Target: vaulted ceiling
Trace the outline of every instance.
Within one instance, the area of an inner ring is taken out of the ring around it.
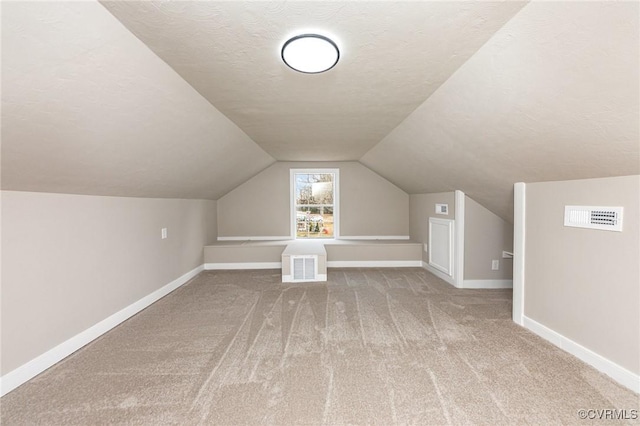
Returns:
[[[507,220],[511,215],[513,182],[639,174],[639,2],[306,2],[189,2],[2,2],[2,188],[7,189],[88,194],[216,199],[276,160],[358,160],[411,194],[460,189]],[[319,30],[335,36],[343,52],[338,66],[318,76],[295,73],[281,62],[278,50],[287,37],[298,30]]]
[[[357,160],[376,144],[423,102],[523,6],[522,2],[281,2],[121,2],[102,1],[105,7],[200,93],[241,128],[257,143],[277,160]],[[335,37],[342,50],[339,66],[330,72],[316,75],[301,74],[283,66],[279,49],[288,37],[304,28],[308,32],[316,28]]]

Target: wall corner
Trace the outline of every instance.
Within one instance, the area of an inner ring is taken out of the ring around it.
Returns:
[[[465,204],[465,196],[464,192],[455,189],[454,198],[455,196],[454,229],[455,240],[454,245],[455,249],[454,256],[454,284],[456,288],[464,288],[464,226]]]
[[[525,266],[526,212],[526,184],[522,182],[514,183],[514,234],[513,257],[513,306],[512,317],[513,321],[519,325],[523,326],[524,310],[525,284]]]

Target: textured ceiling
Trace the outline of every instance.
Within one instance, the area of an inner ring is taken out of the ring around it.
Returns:
[[[507,24],[424,103],[360,160],[410,193],[428,193],[459,189],[504,218],[509,219],[513,216],[513,183],[574,179],[639,174],[640,168],[639,2],[532,2]]]
[[[278,160],[357,160],[384,137],[437,89],[442,83],[523,6],[523,2],[327,2],[265,2],[243,1],[234,2],[102,1],[105,7],[217,108],[239,126],[257,143]],[[319,75],[300,74],[286,67],[280,59],[279,49],[287,37],[298,31],[314,29],[334,35],[342,50],[341,60],[333,70]]]
[[[358,160],[410,193],[430,193],[459,189],[507,220],[512,216],[513,183],[640,174],[639,2],[522,2],[160,2],[2,2],[2,189],[106,195],[216,199],[276,160]],[[342,60],[331,72],[312,76],[295,73],[279,61],[279,46],[293,30],[316,28],[335,34],[344,51]]]
[[[275,161],[241,130],[207,101],[96,2],[2,2],[2,189],[103,195],[216,199]]]

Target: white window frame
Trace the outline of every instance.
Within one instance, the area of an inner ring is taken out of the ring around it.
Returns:
[[[291,238],[304,241],[305,240],[326,240],[337,239],[339,235],[339,169],[335,168],[323,168],[319,169],[313,168],[298,168],[294,169],[290,169],[290,218]],[[295,191],[295,174],[334,174],[333,187],[333,218],[334,222],[333,227],[333,238],[297,238],[296,225],[296,214]]]

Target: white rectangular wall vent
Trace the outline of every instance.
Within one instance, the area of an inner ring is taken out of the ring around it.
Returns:
[[[580,206],[565,206],[564,222],[564,226],[615,231],[621,232],[623,221],[623,207]]]
[[[448,204],[436,204],[435,206],[435,210],[436,214],[440,214],[447,215],[448,213]]]
[[[292,282],[317,281],[317,256],[313,255],[296,255],[291,257],[291,269],[293,277]]]

